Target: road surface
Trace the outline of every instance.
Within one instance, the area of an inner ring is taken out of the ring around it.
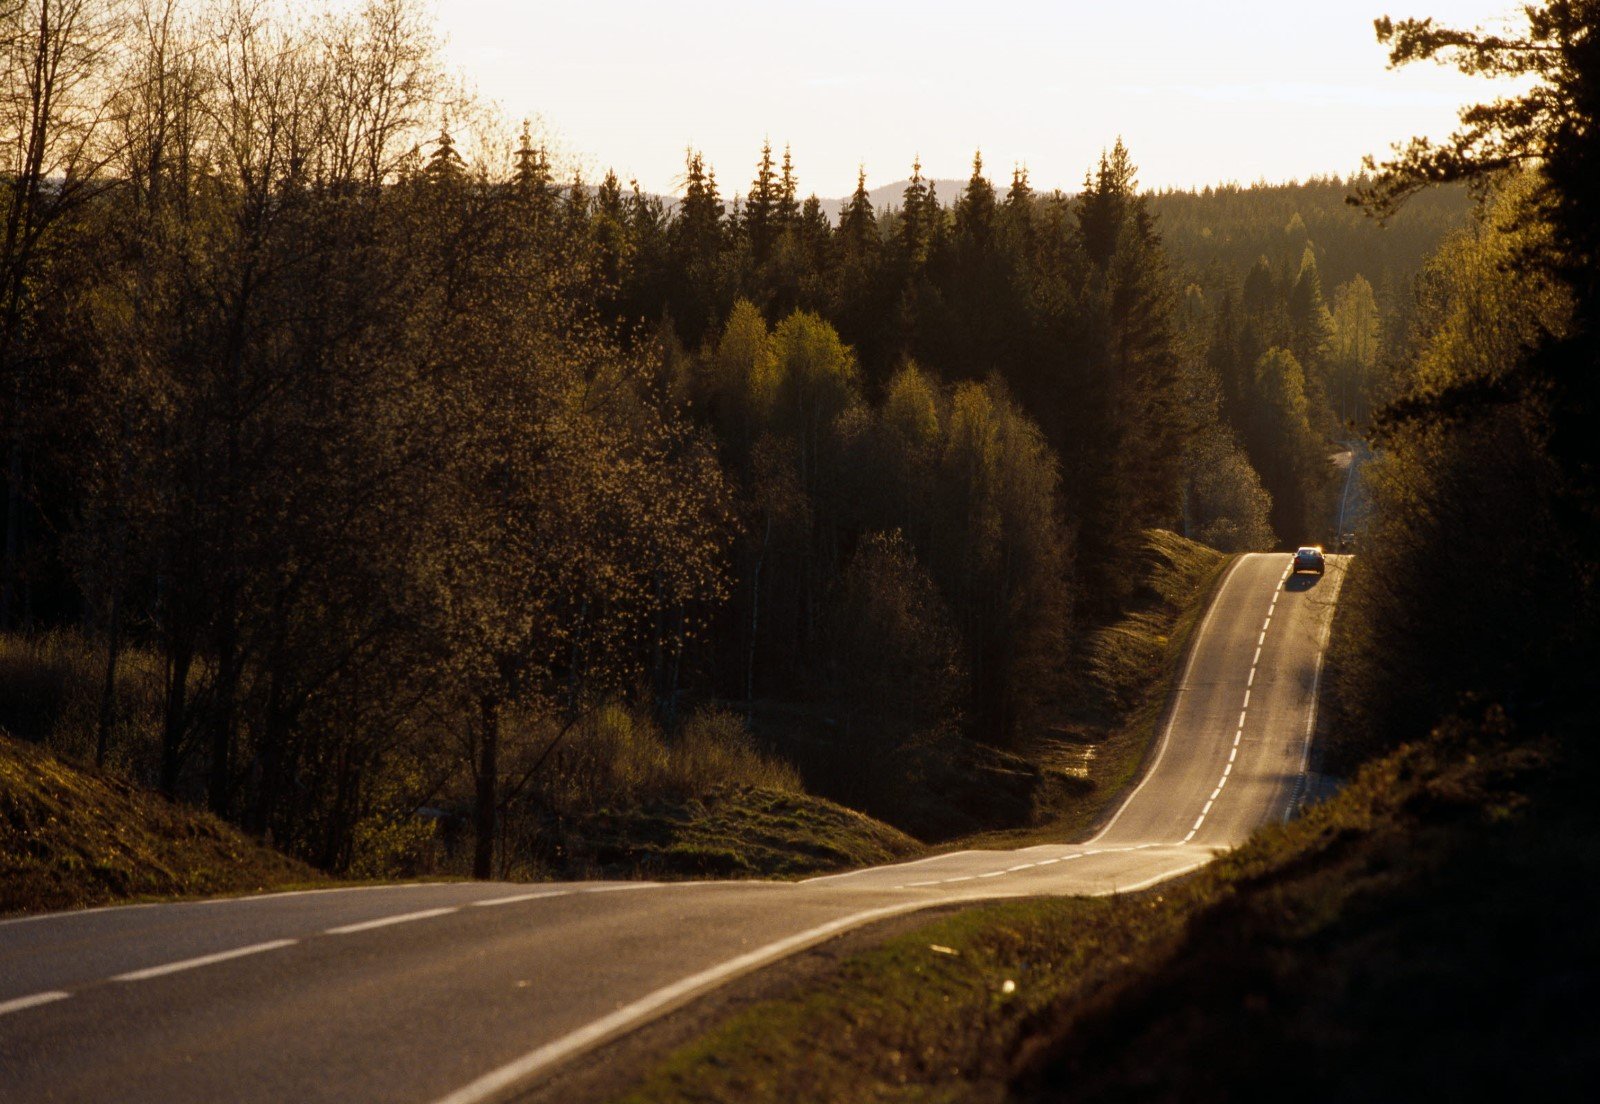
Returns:
[[[866,922],[953,901],[1040,894],[1100,894],[1133,891],[1194,869],[1264,824],[1290,815],[1303,782],[1322,656],[1344,560],[1330,556],[1327,577],[1288,576],[1288,555],[1258,554],[1236,559],[1201,623],[1146,776],[1099,833],[1086,843],[959,853],[799,882],[492,884],[410,884],[60,913],[0,921],[0,1098],[9,1104],[38,1101],[369,1101],[457,1104],[498,1099],[579,1053],[744,972]]]

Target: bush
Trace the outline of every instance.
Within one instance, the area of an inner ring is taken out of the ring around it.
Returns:
[[[799,792],[803,789],[798,771],[787,761],[764,754],[756,747],[741,717],[727,710],[708,708],[695,712],[685,723],[677,741],[669,748],[667,787],[686,795],[703,793],[716,786],[739,785],[789,792]]]
[[[594,710],[575,723],[528,785],[527,804],[540,812],[566,816],[579,815],[607,805],[631,805],[662,796],[685,798],[702,795],[719,786],[749,786],[780,790],[799,790],[799,775],[789,763],[758,750],[738,715],[711,707],[691,714],[674,738],[668,739],[647,712],[613,701]],[[525,742],[536,755],[555,734],[546,724]]]

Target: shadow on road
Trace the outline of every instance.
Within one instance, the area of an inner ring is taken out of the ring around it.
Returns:
[[[1318,585],[1322,580],[1323,576],[1306,573],[1298,573],[1290,576],[1284,583],[1284,590],[1294,592],[1306,592]]]

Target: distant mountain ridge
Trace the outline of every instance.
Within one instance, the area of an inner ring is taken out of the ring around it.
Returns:
[[[869,189],[868,196],[876,213],[890,207],[899,208],[903,203],[903,193],[910,183],[909,177],[894,182]],[[965,180],[935,178],[925,181],[934,187],[939,202],[945,206],[950,206],[967,185]],[[821,207],[831,220],[836,222],[844,207],[849,203],[850,195],[820,199]]]

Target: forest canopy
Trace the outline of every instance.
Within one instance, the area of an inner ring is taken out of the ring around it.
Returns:
[[[0,5],[5,64],[0,119],[0,383],[5,497],[0,629],[37,642],[47,631],[80,633],[97,658],[88,757],[213,810],[329,869],[350,869],[419,809],[446,805],[471,819],[479,876],[511,862],[507,817],[554,818],[571,803],[553,777],[586,778],[592,804],[632,791],[584,749],[610,739],[659,760],[655,734],[732,741],[758,774],[771,716],[799,713],[836,757],[893,776],[911,745],[1020,747],[1050,724],[1077,628],[1104,622],[1128,596],[1144,533],[1163,527],[1232,551],[1332,540],[1330,464],[1387,395],[1421,257],[1465,211],[1457,193],[1383,236],[1338,205],[1347,181],[1150,195],[1122,141],[1111,142],[1076,193],[1034,191],[1024,169],[994,182],[978,153],[963,188],[946,197],[914,166],[897,204],[875,207],[862,178],[835,221],[802,188],[794,157],[765,144],[733,186],[690,149],[682,197],[671,204],[609,174],[588,180],[527,126],[506,126],[455,90],[419,4],[388,0],[294,21],[243,1],[14,0]],[[134,724],[119,688],[138,670],[148,714]],[[39,739],[22,710],[0,724]]]

